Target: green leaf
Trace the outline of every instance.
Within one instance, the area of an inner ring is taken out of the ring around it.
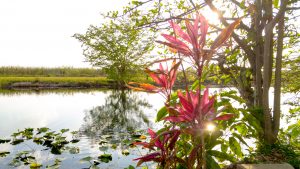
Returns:
[[[223,142],[221,145],[221,151],[224,153],[226,153],[228,148],[228,145]]]
[[[93,158],[89,156],[88,156],[86,157],[85,157],[81,159],[80,160],[81,163],[88,162],[90,162]]]
[[[236,162],[236,159],[232,156],[224,152],[222,152],[215,150],[211,150],[207,151],[208,154],[212,156],[216,157],[223,160],[227,160],[231,162]]]
[[[222,169],[220,167],[213,157],[209,155],[206,155],[207,169]]]
[[[167,109],[165,106],[161,108],[158,112],[156,118],[156,122],[162,121],[160,120],[163,118],[168,114]]]
[[[250,147],[248,145],[242,137],[236,133],[233,133],[233,137],[234,136],[239,139],[240,143],[241,142],[248,147]]]
[[[274,7],[278,9],[279,7],[279,0],[274,0],[273,3]]]
[[[230,137],[229,140],[229,146],[233,153],[235,153],[238,157],[242,157],[243,155],[242,150],[241,152],[241,147],[237,140],[233,137]]]

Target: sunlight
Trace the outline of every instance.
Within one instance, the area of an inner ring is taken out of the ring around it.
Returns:
[[[210,10],[205,10],[201,12],[202,14],[207,20],[210,24],[217,25],[219,22],[219,17],[217,13]]]
[[[208,123],[206,127],[209,132],[213,132],[214,131],[216,126],[213,124],[209,123],[209,125]]]

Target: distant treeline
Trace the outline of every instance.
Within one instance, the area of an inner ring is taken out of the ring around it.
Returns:
[[[12,66],[8,67],[0,67],[0,76],[9,77],[9,76],[20,77],[94,77],[105,76],[104,72],[99,69],[87,68],[82,68],[62,67],[51,68],[39,67],[19,67]]]

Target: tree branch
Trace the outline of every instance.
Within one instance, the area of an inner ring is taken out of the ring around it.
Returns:
[[[232,32],[232,36],[234,39],[241,47],[246,53],[248,57],[246,58],[248,58],[251,65],[251,67],[253,67],[255,63],[254,60],[254,56],[255,56],[253,51],[251,49],[247,44],[246,42],[245,42],[241,39],[239,37],[236,33]],[[211,9],[213,11],[218,13],[220,18],[220,22],[221,21],[223,25],[228,26],[229,24],[218,9],[213,5],[211,0],[205,0],[205,1]]]

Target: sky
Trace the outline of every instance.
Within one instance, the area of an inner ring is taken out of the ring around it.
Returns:
[[[100,13],[115,10],[121,10],[128,2],[128,0],[0,0],[0,66],[12,66],[35,67],[91,67],[89,63],[85,62],[80,42],[71,36],[77,33],[85,33],[89,25],[100,25],[101,21]]]

